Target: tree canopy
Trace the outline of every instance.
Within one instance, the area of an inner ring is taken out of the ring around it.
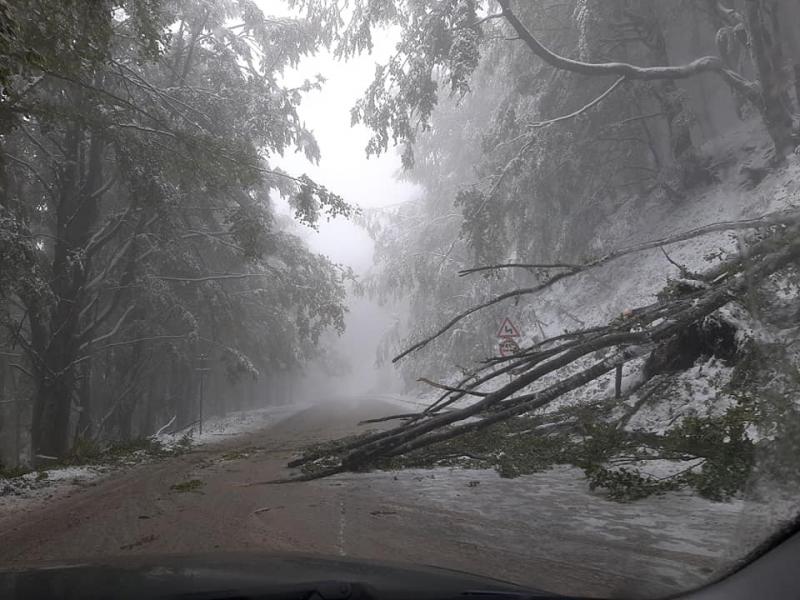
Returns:
[[[251,0],[154,0],[146,2],[56,2],[35,0],[0,4],[3,15],[0,114],[2,302],[0,316],[13,366],[19,393],[29,392],[33,453],[60,457],[81,437],[143,435],[176,413],[182,426],[196,417],[196,377],[193,360],[204,353],[218,364],[211,384],[221,390],[229,378],[260,376],[260,383],[241,382],[238,393],[212,395],[232,408],[250,402],[248,395],[278,384],[313,357],[323,331],[344,329],[347,269],[307,249],[275,207],[275,194],[288,198],[298,222],[314,227],[321,217],[353,216],[354,207],[304,174],[286,174],[271,163],[287,151],[302,152],[311,162],[320,160],[318,144],[297,113],[304,94],[321,87],[322,79],[310,80],[295,88],[284,85],[281,73],[326,43],[326,32],[307,20],[268,16]]]

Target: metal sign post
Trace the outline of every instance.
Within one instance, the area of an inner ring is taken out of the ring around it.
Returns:
[[[200,372],[199,406],[199,434],[202,435],[203,431],[203,417],[204,395],[204,382],[205,372],[212,370],[208,365],[209,360],[204,353],[197,359],[195,370]]]

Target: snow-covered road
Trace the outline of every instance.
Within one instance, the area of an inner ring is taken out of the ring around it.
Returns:
[[[403,399],[359,400],[272,413],[231,416],[225,425],[205,427],[201,445],[177,457],[128,468],[84,484],[49,488],[61,491],[50,499],[22,502],[0,514],[0,564],[69,559],[95,559],[121,555],[228,551],[291,552],[352,556],[430,564],[484,574],[559,593],[591,596],[626,595],[662,595],[702,584],[747,550],[741,536],[742,516],[753,513],[744,503],[715,504],[686,494],[669,494],[630,504],[611,503],[589,490],[579,471],[562,468],[514,479],[501,479],[493,472],[437,470],[338,476],[327,480],[278,486],[232,487],[234,483],[270,480],[287,474],[283,466],[296,450],[308,443],[352,432],[358,420],[395,413],[404,406]]]

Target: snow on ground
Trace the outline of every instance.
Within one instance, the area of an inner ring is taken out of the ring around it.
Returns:
[[[589,258],[598,258],[611,251],[663,238],[715,223],[757,218],[765,214],[800,207],[800,156],[791,155],[784,170],[770,174],[753,190],[744,183],[738,169],[770,143],[750,122],[727,139],[719,140],[703,149],[725,166],[718,169],[720,183],[692,191],[681,201],[668,201],[658,196],[635,195],[626,199],[614,198],[605,218],[596,228],[601,233],[593,240]],[[541,335],[555,336],[576,328],[602,325],[620,315],[623,311],[651,303],[670,277],[679,277],[679,269],[671,263],[659,248],[626,256],[557,283],[543,293],[521,298],[518,306],[508,305],[508,312],[522,333],[521,346],[528,346],[541,339]],[[737,252],[741,241],[739,235],[729,232],[717,232],[663,247],[672,260],[695,272],[707,270],[720,260],[725,253]],[[742,139],[753,140],[750,148],[741,149]],[[795,285],[785,293],[794,293]],[[472,318],[483,318],[480,313]]]
[[[726,366],[723,361],[712,357],[705,362],[700,362],[690,369],[671,377],[665,390],[657,394],[657,401],[652,402],[632,416],[626,427],[629,430],[644,430],[662,435],[670,428],[681,423],[686,416],[714,417],[722,414],[736,403],[734,399],[722,391],[724,387],[731,379],[733,368]],[[627,403],[632,406],[640,399],[636,393]],[[648,393],[643,390],[639,393]]]
[[[121,459],[113,465],[72,466],[31,472],[21,476],[7,479],[0,479],[0,519],[13,512],[26,511],[52,499],[66,495],[83,486],[96,485],[98,480],[129,467],[151,461],[153,457],[143,450],[139,450]],[[270,407],[246,411],[233,412],[223,416],[213,416],[204,422],[202,436],[197,426],[171,434],[161,433],[153,437],[166,450],[178,449],[187,435],[194,446],[206,446],[239,436],[254,432],[270,425],[280,419],[306,407],[305,403],[286,406]]]
[[[666,479],[683,472],[694,471],[700,467],[706,460],[700,457],[700,459],[682,460],[669,460],[661,459],[636,461],[624,466],[637,468],[643,476],[658,479]]]
[[[535,528],[558,523],[565,536],[577,539],[604,538],[610,543],[629,544],[632,562],[642,547],[705,557],[714,565],[715,572],[723,571],[764,541],[766,537],[795,519],[800,512],[800,503],[792,486],[783,487],[771,477],[762,475],[761,468],[774,459],[770,452],[756,454],[756,465],[741,496],[726,502],[714,502],[698,496],[690,489],[665,493],[627,503],[608,500],[599,492],[591,492],[582,470],[560,464],[546,471],[513,479],[501,478],[495,470],[474,470],[454,468],[414,469],[399,471],[336,476],[331,480],[356,485],[370,484],[378,496],[412,505],[429,505],[486,519],[525,524]],[[668,402],[637,413],[627,427],[662,431],[688,415],[709,416],[721,414],[734,401],[721,391],[730,378],[732,370],[719,360],[711,358],[676,376],[674,382],[675,392]],[[680,460],[648,459],[625,464],[610,464],[639,470],[642,475],[662,480],[683,471],[700,469],[704,459]],[[502,528],[503,535],[496,540],[498,549],[507,549],[516,542],[519,553],[530,550],[531,532],[517,531],[511,526]],[[397,403],[399,408],[423,409],[430,402],[399,395],[382,397]],[[685,564],[671,566],[659,563],[641,567],[662,569],[666,576],[686,577]],[[709,580],[708,560],[702,566],[698,565],[687,588]]]
[[[214,416],[204,421],[202,435],[199,431],[199,425],[194,425],[190,428],[173,433],[161,433],[155,436],[156,440],[162,443],[165,448],[172,448],[179,444],[184,437],[188,435],[194,446],[202,446],[217,443],[224,440],[258,431],[270,425],[280,418],[290,415],[311,405],[298,403],[284,406],[274,406],[251,410],[230,412],[225,415]]]
[[[616,572],[627,569],[678,580],[688,588],[707,582],[711,572],[720,572],[753,547],[740,545],[740,528],[744,516],[758,512],[754,506],[746,507],[742,500],[718,504],[686,492],[671,492],[628,503],[610,501],[590,491],[581,471],[567,467],[556,467],[546,471],[513,479],[503,479],[493,471],[438,468],[337,476],[319,485],[370,485],[373,492],[392,510],[423,506],[441,510],[443,522],[455,528],[470,528],[470,542],[492,551],[493,547],[531,557],[533,562],[538,553],[552,560],[574,561],[584,555],[596,562],[598,546],[608,548],[609,565],[592,564]],[[632,564],[620,565],[627,560]]]
[[[111,467],[87,466],[80,467],[68,467],[43,471],[34,471],[18,477],[7,479],[0,479],[0,520],[5,516],[29,510],[49,500],[66,495],[70,492],[83,486],[92,485],[98,480],[112,472]]]
[[[758,123],[745,123],[740,130],[706,144],[702,150],[713,159],[719,183],[691,191],[683,200],[671,201],[659,196],[638,195],[627,198],[614,198],[606,211],[607,217],[596,230],[601,232],[592,242],[591,258],[598,258],[613,250],[663,238],[710,224],[756,218],[765,214],[800,207],[800,155],[789,156],[787,167],[770,174],[754,189],[739,169],[752,162],[757,165],[770,143]],[[626,310],[652,303],[671,277],[679,277],[680,271],[659,248],[626,256],[558,283],[542,293],[521,298],[517,306],[508,305],[508,314],[522,332],[521,347],[528,347],[541,340],[541,336],[555,336],[576,328],[575,314],[580,317],[582,328],[605,324]],[[732,369],[720,361],[712,359],[697,364],[686,372],[673,377],[668,401],[647,402],[634,416],[627,427],[662,433],[688,415],[715,416],[723,413],[734,401],[720,390],[730,380]],[[727,232],[716,232],[663,247],[672,260],[695,272],[706,271],[729,253],[739,251],[743,236]],[[773,331],[763,323],[755,321],[740,305],[732,304],[721,309],[718,316],[737,327],[737,341],[740,345],[750,338],[765,342],[786,340],[787,332]],[[545,410],[552,411],[577,403],[586,403],[611,397],[614,392],[614,374],[610,373],[551,403]],[[543,378],[519,394],[539,389],[595,362],[600,356],[589,355],[555,374]],[[641,381],[642,360],[634,360],[623,366],[623,393]],[[794,301],[800,288],[799,282],[781,280],[774,282],[776,298]],[[443,394],[441,390],[428,388],[412,406],[418,410],[429,406]],[[481,386],[480,391],[492,392],[509,381],[504,375]],[[440,382],[456,386],[462,377],[457,373],[441,374]],[[462,408],[476,402],[476,397],[465,397],[451,407]],[[631,408],[638,398],[635,394],[627,403]],[[472,318],[485,318],[480,313]]]
[[[494,471],[436,470],[360,475],[371,479],[376,492],[398,503],[429,504],[483,518],[522,524],[521,528],[503,527],[496,541],[498,549],[516,545],[520,553],[529,553],[534,536],[528,529],[547,528],[558,522],[565,538],[586,539],[586,530],[612,544],[629,544],[632,561],[645,560],[636,556],[643,547],[705,558],[719,571],[748,552],[800,510],[797,499],[755,471],[742,499],[723,504],[704,500],[687,489],[626,504],[608,501],[589,491],[582,472],[565,466],[515,479],[501,479]],[[706,150],[722,165],[718,173],[722,183],[696,191],[678,203],[655,198],[631,198],[611,212],[594,244],[593,259],[610,251],[724,221],[738,221],[800,206],[800,156],[791,156],[785,169],[767,176],[754,190],[744,183],[738,168],[759,153],[759,135],[751,135],[752,147],[741,150],[742,131],[727,140],[717,140]],[[523,333],[522,348],[576,327],[575,315],[579,315],[583,328],[607,323],[626,310],[653,303],[670,278],[681,274],[659,248],[622,258],[559,283],[540,295],[523,297],[517,306],[508,305],[508,313]],[[723,391],[734,370],[722,361],[712,358],[698,361],[692,368],[671,378],[668,393],[659,393],[659,402],[647,402],[633,416],[626,427],[662,433],[689,415],[714,416],[724,413],[735,401]],[[670,258],[693,272],[704,271],[741,246],[742,235],[719,232],[664,247]],[[791,331],[774,331],[751,317],[742,307],[732,303],[719,311],[719,317],[737,328],[737,343],[753,339],[764,342],[785,340]],[[553,403],[548,410],[610,397],[614,392],[612,373]],[[633,465],[645,475],[662,478],[695,466],[701,461],[651,461]],[[776,280],[775,298],[788,304],[797,299],[798,281]],[[441,396],[442,390],[428,389],[417,399],[402,399],[403,407],[422,410]],[[643,360],[634,360],[623,367],[623,392],[639,382]],[[684,576],[686,565],[660,565],[667,575]],[[480,390],[489,393],[509,380],[500,376]],[[455,386],[461,378],[457,372],[438,381]],[[708,572],[696,570],[697,584],[709,580]],[[599,358],[589,355],[574,368],[584,367]],[[461,408],[477,401],[466,397],[452,407]],[[631,409],[640,397],[637,393],[626,402]],[[544,378],[536,387],[552,383],[552,378]]]

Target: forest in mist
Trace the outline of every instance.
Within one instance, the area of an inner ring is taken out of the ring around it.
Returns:
[[[341,198],[301,174],[288,174],[270,166],[273,156],[300,149],[310,161],[320,160],[317,144],[296,113],[304,94],[319,87],[319,80],[293,88],[282,86],[279,74],[326,41],[320,26],[303,20],[269,18],[251,2],[76,2],[2,2],[2,189],[0,265],[3,337],[0,387],[5,402],[15,406],[3,413],[4,454],[14,451],[14,420],[36,455],[60,457],[82,440],[123,439],[148,435],[171,420],[181,428],[198,418],[198,364],[204,354],[212,368],[205,378],[206,412],[234,410],[262,404],[266,395],[272,403],[289,402],[293,382],[312,359],[337,369],[318,344],[324,332],[344,330],[347,269],[308,249],[297,234],[296,222],[313,227],[322,216],[350,215],[352,208]],[[274,194],[290,199],[295,221],[274,211]]]
[[[785,316],[796,312],[795,267],[800,250],[795,180],[800,112],[800,6],[792,0],[443,0],[428,3],[405,0],[286,0],[295,17],[272,17],[267,3],[248,0],[51,1],[0,0],[0,393],[0,457],[62,457],[84,443],[149,436],[172,419],[181,428],[197,419],[198,367],[207,356],[214,366],[206,378],[207,410],[220,412],[291,401],[298,382],[312,372],[321,386],[350,368],[330,340],[345,329],[348,301],[363,295],[397,314],[380,343],[378,366],[396,365],[410,394],[436,393],[422,412],[404,415],[398,427],[313,451],[298,462],[311,478],[411,458],[409,465],[465,458],[512,475],[558,461],[578,464],[600,485],[653,486],[653,482],[607,469],[608,460],[631,451],[704,465],[689,484],[720,497],[742,486],[757,441],[780,438],[775,428],[795,423],[795,393],[786,386],[798,369]],[[402,158],[401,180],[415,184],[415,198],[391,209],[361,209],[302,173],[288,173],[275,166],[284,152],[301,151],[311,162],[325,159],[297,111],[308,93],[325,93],[324,76],[289,88],[281,75],[313,53],[330,51],[342,62],[367,52],[386,31],[398,36],[396,49],[351,111],[352,123],[369,127],[368,156],[397,151]],[[308,249],[298,230],[330,217],[350,219],[374,240],[374,266],[364,277]],[[677,399],[670,382],[713,358],[724,362],[713,403],[698,412],[694,397]],[[696,411],[666,425],[630,427],[643,409],[684,403]],[[523,331],[513,354],[498,354],[496,329],[510,313]],[[539,458],[507,441],[529,432]],[[783,381],[780,407],[763,391],[766,381]],[[772,328],[771,343],[766,351],[757,332]],[[276,210],[278,200],[289,202],[294,218]],[[503,440],[479,436],[505,426]],[[459,439],[480,448],[466,452]]]

